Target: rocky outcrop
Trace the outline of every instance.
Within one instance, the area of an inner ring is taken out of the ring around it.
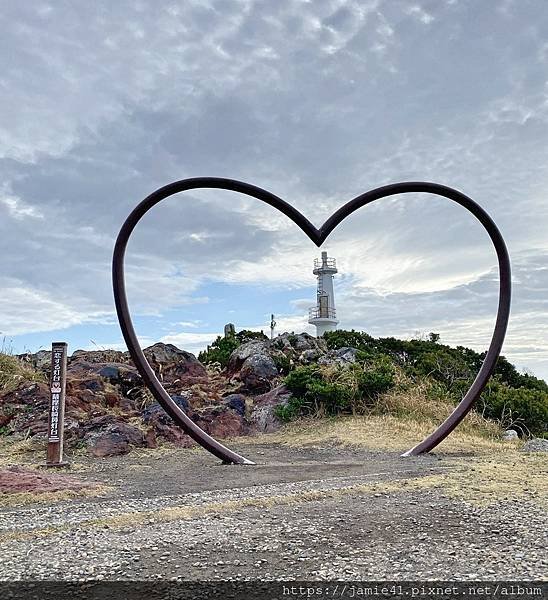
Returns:
[[[215,438],[233,437],[259,431],[264,432],[274,431],[282,425],[276,415],[277,407],[286,403],[291,395],[281,382],[290,367],[325,359],[350,362],[353,358],[351,349],[329,354],[324,341],[305,334],[284,333],[273,340],[253,339],[240,345],[230,356],[227,369],[221,373],[208,372],[195,356],[170,344],[156,344],[144,350],[144,354],[168,393],[185,414],[200,427]],[[126,453],[135,447],[154,447],[165,442],[181,447],[193,446],[195,442],[177,426],[150,394],[127,352],[104,350],[84,351],[79,349],[68,358],[65,418],[65,441],[67,449],[82,444],[95,457],[105,457]],[[46,436],[50,393],[47,378],[52,354],[46,350],[32,355],[25,355],[20,358],[45,374],[43,382],[22,382],[14,389],[0,396],[0,425],[7,432],[17,432],[32,436]]]
[[[246,359],[239,373],[239,377],[243,384],[245,389],[255,393],[260,392],[264,392],[270,389],[271,383],[279,374],[276,364],[271,356],[260,354],[255,354]]]
[[[276,386],[278,379],[288,371],[291,366],[310,363],[322,359],[327,353],[327,347],[325,341],[314,337],[306,333],[299,334],[285,333],[271,340],[254,340],[243,344],[233,351],[229,359],[227,370],[229,375],[242,382],[242,390],[253,394],[264,393]]]
[[[125,453],[137,446],[154,446],[163,439],[186,447],[194,442],[177,427],[158,404],[154,403],[128,353],[108,350],[85,351],[77,350],[68,358],[65,415],[65,442],[67,448],[83,443],[93,455],[102,457]],[[47,381],[51,365],[51,352],[42,351],[35,354],[22,355],[18,358],[44,373],[44,382],[22,382],[14,389],[0,395],[0,421],[5,433],[16,432],[31,436],[46,436],[50,393]],[[182,409],[192,415],[192,405],[200,406],[207,403],[211,391],[206,368],[191,354],[168,344],[156,344],[144,350],[145,355],[165,387]],[[226,426],[227,417],[223,416],[218,431],[243,429],[234,425]],[[208,427],[215,428],[214,417],[209,417]],[[215,390],[211,395],[214,401],[221,397]]]
[[[144,354],[152,368],[154,369],[158,377],[162,382],[166,381],[172,384],[187,385],[206,382],[208,378],[207,372],[204,366],[198,361],[194,355],[186,351],[182,350],[171,344],[158,343],[144,350]]]
[[[284,333],[274,338],[270,343],[271,347],[282,351],[287,355],[291,355],[295,360],[299,360],[302,353],[311,350],[315,351],[320,355],[327,352],[327,346],[325,341],[321,338],[317,338],[307,333],[293,334],[295,333]]]

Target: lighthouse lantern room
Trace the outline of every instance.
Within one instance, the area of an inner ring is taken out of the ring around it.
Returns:
[[[322,252],[321,256],[321,260],[315,259],[313,273],[318,277],[317,298],[317,302],[316,306],[309,309],[309,323],[316,326],[316,333],[317,337],[321,337],[324,332],[336,330],[338,322],[336,315],[333,284],[333,278],[337,271],[335,258],[328,258],[327,252]]]

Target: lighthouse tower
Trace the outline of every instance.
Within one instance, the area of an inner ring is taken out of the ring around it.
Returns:
[[[336,262],[334,258],[328,258],[327,253],[322,251],[321,260],[315,259],[313,273],[318,277],[317,300],[316,306],[309,309],[309,323],[316,326],[316,333],[317,337],[322,336],[324,332],[336,330],[338,322],[336,316],[333,285],[333,276],[337,273]]]

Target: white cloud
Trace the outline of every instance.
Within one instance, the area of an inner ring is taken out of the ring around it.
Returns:
[[[548,215],[548,96],[545,73],[547,25],[541,0],[523,5],[508,1],[496,12],[485,3],[321,2],[238,3],[238,9],[223,1],[161,5],[102,1],[77,5],[61,1],[45,10],[30,3],[4,4],[0,9],[3,27],[0,51],[3,84],[8,90],[0,117],[0,171],[3,182],[0,209],[3,298],[0,307],[0,329],[28,333],[113,318],[110,264],[114,239],[124,219],[137,202],[162,184],[188,176],[215,175],[247,180],[284,197],[317,225],[342,203],[369,188],[400,180],[433,180],[456,187],[482,204],[501,228],[513,258],[530,252],[546,263]],[[386,334],[438,326],[445,336],[483,345],[490,318],[462,293],[485,281],[495,265],[493,250],[481,227],[451,202],[427,197],[395,198],[367,207],[341,225],[326,242],[326,249],[340,261],[338,303],[348,323],[362,323]],[[180,325],[199,335],[210,323],[207,286],[220,282],[262,287],[266,291],[295,290],[296,297],[315,282],[309,268],[318,251],[282,214],[231,193],[192,192],[162,203],[140,223],[127,251],[128,295],[135,312],[178,322],[177,308],[193,303],[198,326]],[[522,333],[508,332],[510,353],[539,365],[545,345],[546,304],[538,287],[516,284],[514,312]],[[280,327],[297,330],[305,317],[290,314],[279,318]],[[435,301],[441,301],[447,317],[429,312]],[[382,308],[394,300],[399,308],[395,313]],[[186,337],[180,341],[194,345],[205,341]],[[468,312],[459,320],[455,316],[464,305]]]
[[[46,294],[38,290],[20,286],[8,285],[2,288],[2,295],[0,299],[0,313],[2,317],[1,326],[3,334],[11,336],[34,332],[42,332],[62,329],[85,323],[102,323],[111,321],[112,312],[94,311],[92,307],[86,306],[80,311],[74,309],[71,302],[64,298],[57,298],[51,294]]]

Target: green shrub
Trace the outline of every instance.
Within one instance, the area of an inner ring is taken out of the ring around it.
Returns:
[[[440,346],[437,350],[429,350],[420,354],[415,361],[410,371],[414,374],[425,377],[430,377],[445,385],[446,389],[450,393],[463,382],[468,386],[475,374],[471,370],[463,357]]]
[[[376,400],[379,395],[394,387],[395,383],[395,367],[388,357],[380,357],[371,362],[357,363],[351,366],[351,370],[356,372],[359,390],[363,397],[372,400]]]
[[[364,332],[360,332],[353,330],[336,330],[334,331],[326,331],[323,335],[329,349],[338,349],[342,347],[350,347],[363,350],[374,346],[375,338]]]
[[[224,337],[218,336],[214,342],[204,351],[200,352],[197,359],[204,364],[208,364],[218,362],[224,369],[227,365],[231,354],[241,343],[236,336],[231,335]]]
[[[289,420],[298,416],[315,415],[335,415],[343,412],[350,404],[352,390],[346,385],[327,380],[326,373],[318,365],[300,367],[292,371],[285,379],[285,384],[293,395],[285,407],[280,407],[277,414],[283,420]]]
[[[311,365],[296,368],[285,378],[285,384],[292,395],[289,402],[277,410],[278,417],[286,421],[301,416],[313,415],[317,416],[364,412],[373,404],[380,394],[394,386],[395,368],[389,360],[385,358],[370,362],[358,363],[343,367]]]
[[[280,374],[284,375],[288,375],[292,371],[294,367],[292,362],[290,358],[286,355],[282,353],[276,354],[273,357],[274,362]]]
[[[504,428],[512,427],[524,434],[543,435],[548,429],[548,392],[536,389],[529,389],[525,387],[512,388],[496,379],[490,381],[480,398],[477,409],[486,417],[499,421]]]
[[[237,348],[244,343],[256,340],[268,340],[267,336],[262,332],[255,332],[248,330],[241,330],[233,335],[229,335],[224,337],[218,336],[214,342],[203,351],[198,354],[198,360],[204,364],[208,364],[217,362],[224,368],[227,366],[231,353]]]

